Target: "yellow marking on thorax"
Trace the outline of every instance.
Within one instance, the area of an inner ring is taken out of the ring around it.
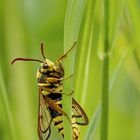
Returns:
[[[46,58],[45,60],[49,67],[50,67],[54,66],[54,63],[48,59]]]
[[[36,78],[40,78],[42,75],[39,71],[38,69],[36,76],[38,77]]]

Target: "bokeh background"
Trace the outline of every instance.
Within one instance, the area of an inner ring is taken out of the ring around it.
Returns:
[[[66,12],[67,2],[66,0],[62,1],[58,0],[44,0],[40,1],[36,0],[0,0],[0,140],[38,140],[37,131],[37,120],[38,98],[38,91],[36,77],[36,71],[40,64],[33,62],[18,62],[12,66],[10,63],[16,57],[22,57],[42,59],[40,51],[40,44],[43,40],[46,44],[46,55],[50,60],[55,61],[57,57],[63,53],[64,21]],[[139,14],[140,4],[138,0],[130,1],[132,0],[120,0],[111,4],[110,21],[110,37],[112,47],[110,53],[110,86],[109,119],[109,140],[140,140],[140,90],[140,42],[139,38],[140,32],[140,21]],[[102,56],[103,28],[104,24],[102,21],[102,2],[100,1],[95,4],[94,21],[94,26],[96,28],[92,34],[92,36],[96,41],[91,50],[86,50],[86,45],[85,47],[84,62],[82,66],[83,70],[83,75],[79,75],[81,80],[75,82],[75,91],[78,91],[74,95],[75,97],[87,113],[91,124],[101,97],[102,65]],[[79,47],[82,45],[83,34],[85,27],[90,0],[88,0],[89,3],[86,4],[79,35],[76,60],[75,81],[78,74],[78,64],[80,60],[80,55],[83,50]],[[90,139],[99,140],[100,125],[98,121],[99,117],[98,115],[98,119],[94,121],[96,124],[93,123],[93,134]],[[89,128],[85,127],[81,129],[81,140],[83,140]]]

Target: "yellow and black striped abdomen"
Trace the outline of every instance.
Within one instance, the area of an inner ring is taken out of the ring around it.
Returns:
[[[63,118],[62,114],[60,114],[56,111],[50,108],[49,108],[51,115],[51,116],[53,119],[54,125],[57,129],[60,134],[64,137],[64,129]],[[73,140],[78,140],[80,135],[78,128],[78,126],[76,122],[76,118],[74,117],[73,116],[71,121],[72,125],[73,137]],[[55,101],[55,103],[61,107],[62,109],[62,94],[55,94],[55,97],[54,94],[51,93],[46,96],[48,96]]]
[[[73,116],[72,121],[72,126],[73,136],[73,140],[78,140],[80,135],[80,134],[77,123],[76,124],[76,120]]]
[[[56,128],[57,128],[59,133],[64,137],[64,129],[63,125],[64,127],[63,122],[62,114],[61,114],[59,115],[54,118],[53,119],[54,124]],[[76,119],[74,118],[72,118],[72,122],[71,120],[72,126],[73,140],[78,140],[80,135],[77,123],[76,124]]]

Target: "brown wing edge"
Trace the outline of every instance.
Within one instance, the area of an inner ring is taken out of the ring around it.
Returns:
[[[89,120],[85,112],[82,108],[73,97],[72,100],[72,105],[76,106],[75,105],[77,106],[81,113],[81,115],[77,116],[73,116],[76,118],[78,118],[83,117],[85,122],[75,122],[79,125],[88,125],[89,121]]]
[[[40,121],[42,121],[40,114],[40,112],[41,102],[44,102],[44,106],[45,106],[47,110],[47,106],[45,102],[46,101],[43,101],[44,99],[41,92],[41,90],[39,87],[39,99],[38,112],[38,127],[37,128],[39,140],[45,140],[43,138],[43,134],[45,134],[46,132],[47,135],[45,139],[46,140],[48,140],[50,136],[51,132],[51,126],[50,128],[52,121],[52,117],[50,120],[48,127],[44,130],[41,129],[41,126]]]

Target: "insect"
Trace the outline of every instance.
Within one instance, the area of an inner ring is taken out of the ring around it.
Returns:
[[[76,43],[76,41],[73,46],[63,55],[58,58],[55,63],[54,63],[45,57],[44,51],[44,47],[45,47],[44,43],[41,43],[41,53],[43,57],[43,61],[38,59],[28,58],[16,58],[10,63],[12,64],[16,62],[17,61],[34,61],[39,62],[42,64],[41,65],[37,71],[37,78],[39,94],[39,98],[38,117],[38,132],[39,140],[48,140],[50,136],[51,132],[51,124],[53,123],[54,125],[57,129],[60,134],[64,137],[63,119],[62,115],[66,116],[70,121],[72,126],[73,138],[73,140],[78,140],[79,138],[80,133],[78,127],[78,125],[87,125],[88,123],[88,118],[86,114],[82,108],[76,101],[73,97],[72,102],[72,120],[70,120],[65,112],[63,111],[62,106],[62,94],[66,94],[64,93],[63,92],[63,84],[64,80],[66,80],[72,76],[70,76],[66,78],[64,78],[64,70],[62,66],[62,61],[71,51],[74,47]]]

